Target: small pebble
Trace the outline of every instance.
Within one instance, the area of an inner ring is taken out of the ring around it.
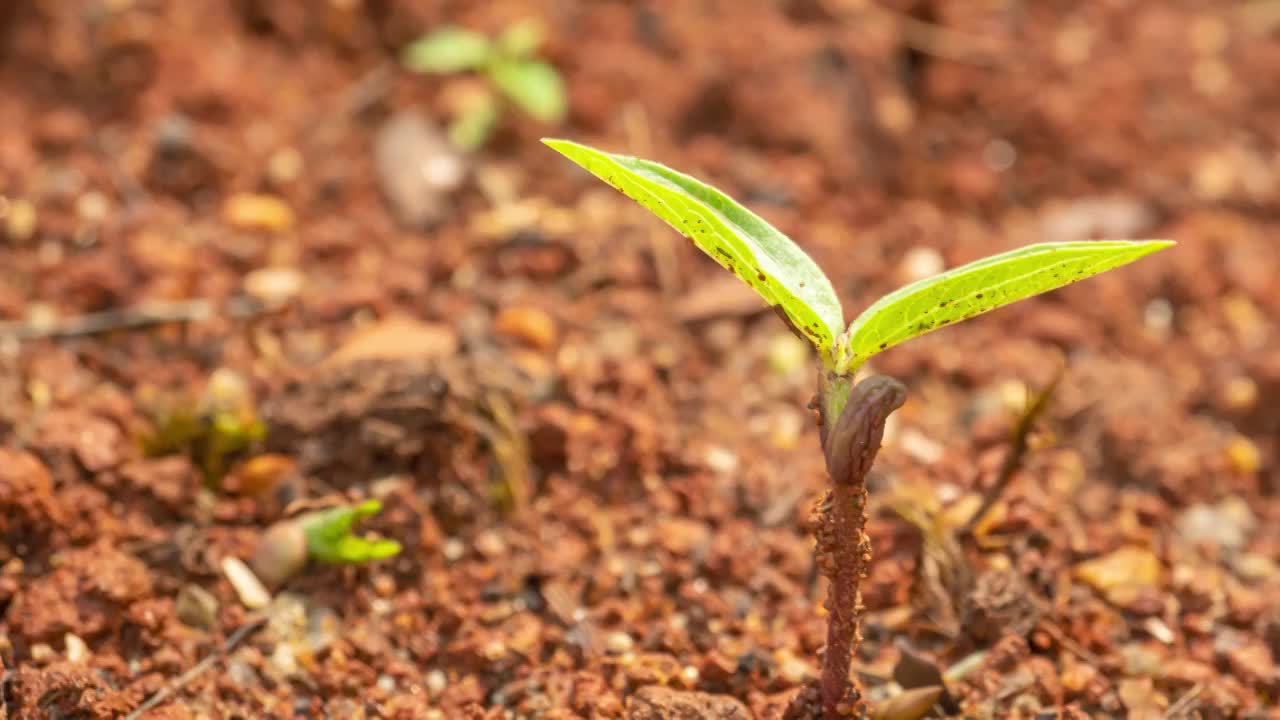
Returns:
[[[271,602],[271,595],[250,568],[242,561],[237,558],[229,556],[223,559],[221,566],[224,574],[232,585],[243,605],[252,610],[266,608]]]
[[[37,664],[42,665],[47,664],[55,659],[56,653],[50,645],[46,643],[35,643],[30,648],[31,659]]]
[[[506,551],[506,546],[500,535],[496,532],[491,530],[487,530],[480,533],[475,540],[475,547],[478,552],[486,558],[491,560],[502,556]]]
[[[189,584],[182,587],[177,596],[175,603],[175,613],[181,622],[191,627],[201,629],[208,629],[213,626],[216,621],[218,609],[218,601],[212,594],[198,585]]]
[[[935,249],[927,247],[916,247],[908,251],[904,257],[899,269],[902,279],[907,282],[912,282],[936,275],[945,269],[945,262],[941,254]]]
[[[262,194],[237,194],[228,198],[223,208],[223,219],[229,225],[238,229],[274,232],[280,232],[291,228],[295,221],[293,211],[285,201],[275,196]]]
[[[89,649],[85,641],[76,635],[71,633],[67,633],[64,638],[65,650],[66,657],[69,662],[75,664],[79,664],[87,660],[90,654]]]
[[[510,307],[502,310],[494,320],[494,333],[517,339],[536,349],[546,350],[555,347],[558,337],[558,332],[555,321],[546,311],[531,307]]]
[[[1257,553],[1242,553],[1232,561],[1233,568],[1244,580],[1255,581],[1268,581],[1280,574],[1280,566],[1268,556]]]
[[[234,472],[235,485],[234,490],[238,495],[258,496],[274,488],[282,481],[294,473],[296,462],[289,456],[272,453],[266,453],[246,459]]]
[[[1161,337],[1166,336],[1171,328],[1174,317],[1174,310],[1172,304],[1164,298],[1155,298],[1147,303],[1144,309],[1144,325],[1148,331]]]
[[[1253,409],[1257,402],[1258,396],[1258,386],[1252,379],[1246,376],[1237,376],[1230,379],[1226,384],[1223,390],[1223,399],[1227,409],[1236,412],[1246,412]]]
[[[635,644],[634,639],[628,634],[624,632],[614,632],[607,637],[606,644],[606,648],[611,654],[620,655],[632,651]]]
[[[379,675],[376,681],[377,687],[385,692],[390,693],[396,689],[396,682],[394,678],[387,674],[384,673]]]
[[[243,283],[244,292],[269,306],[281,305],[296,297],[302,291],[304,280],[302,273],[297,268],[262,268],[250,272],[245,277]]]
[[[1149,617],[1142,623],[1145,630],[1155,639],[1167,645],[1173,643],[1176,638],[1176,636],[1166,623],[1156,617]]]
[[[201,401],[202,408],[211,411],[236,411],[253,403],[252,392],[246,379],[240,374],[229,368],[221,367],[214,370],[208,378]]]
[[[90,225],[99,225],[107,219],[111,209],[110,202],[104,194],[96,191],[89,191],[79,196],[76,201],[76,208],[77,214],[82,221]]]
[[[287,644],[281,643],[275,647],[269,661],[271,668],[281,675],[288,676],[296,674],[298,670],[298,663],[293,649]]]
[[[482,652],[483,656],[490,662],[496,662],[506,656],[507,652],[507,648],[504,642],[500,639],[495,639],[484,645]]]
[[[442,543],[441,552],[446,561],[451,563],[459,560],[465,555],[466,547],[462,541],[456,538],[448,538]]]
[[[1229,440],[1225,449],[1226,458],[1231,468],[1241,475],[1251,475],[1257,473],[1261,466],[1261,454],[1257,446],[1247,437],[1237,435]]]
[[[24,243],[30,240],[35,234],[38,223],[38,217],[35,205],[26,199],[16,199],[0,207],[4,209],[3,218],[5,222],[5,230],[8,237],[15,242]]]
[[[442,671],[438,669],[430,670],[426,675],[426,686],[429,693],[432,697],[437,697],[447,688],[448,682],[446,674]]]
[[[738,458],[736,454],[729,449],[719,446],[711,446],[706,451],[704,455],[704,461],[709,469],[717,473],[726,474],[732,473],[738,466]]]
[[[374,591],[380,598],[386,598],[392,596],[396,590],[396,584],[394,579],[391,575],[384,573],[378,573],[372,577],[372,583]]]
[[[1180,538],[1189,543],[1210,543],[1222,549],[1233,552],[1243,548],[1257,525],[1257,519],[1240,498],[1228,497],[1214,505],[1200,503],[1190,506],[1178,516],[1175,526]]]
[[[270,180],[277,185],[284,185],[290,183],[299,177],[304,167],[304,158],[296,148],[286,147],[273,152],[268,160],[267,171]]]

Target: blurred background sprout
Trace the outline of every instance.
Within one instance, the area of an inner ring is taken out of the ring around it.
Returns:
[[[445,26],[427,34],[406,47],[402,55],[403,64],[413,72],[444,75],[475,72],[486,79],[486,91],[470,97],[456,109],[448,127],[449,140],[459,148],[473,150],[484,145],[496,127],[506,103],[512,104],[524,113],[544,123],[557,124],[562,123],[567,111],[567,97],[563,78],[555,67],[536,55],[544,40],[544,27],[536,20],[526,20],[509,26],[495,38],[457,26]]]

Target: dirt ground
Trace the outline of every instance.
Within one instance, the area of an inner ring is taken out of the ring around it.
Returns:
[[[657,159],[715,182],[798,240],[831,275],[851,317],[880,294],[921,275],[1032,241],[1167,236],[1180,245],[1132,266],[892,349],[872,362],[911,389],[888,431],[871,492],[874,570],[864,592],[870,618],[854,668],[879,718],[1280,718],[1280,317],[1280,2],[1248,1],[624,0],[324,0],[30,0],[0,8],[0,718],[235,718],[778,717],[815,672],[825,629],[806,518],[826,482],[809,402],[815,374],[805,350],[766,309],[671,231],[537,142],[551,133]],[[566,76],[572,109],[563,128],[509,114],[485,149],[461,159],[434,145],[426,123],[442,122],[476,81],[408,74],[395,61],[406,42],[448,21],[492,32],[527,16],[546,22],[547,56]],[[398,558],[355,567],[308,566],[255,611],[227,578],[224,558],[249,559],[263,530],[304,505],[373,497],[387,506],[367,527],[403,543]],[[205,454],[143,452],[167,416],[227,401],[264,422],[268,436],[229,456],[217,491],[205,481]],[[969,535],[957,534],[1000,471],[1019,412],[1062,366],[1064,374],[1011,485]],[[442,159],[449,172],[433,187],[389,187],[411,163]]]

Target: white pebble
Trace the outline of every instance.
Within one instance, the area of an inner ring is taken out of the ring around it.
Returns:
[[[614,632],[609,635],[606,642],[607,649],[610,653],[620,655],[631,651],[634,647],[634,639],[628,634],[624,632]]]
[[[264,608],[271,604],[271,595],[262,583],[247,565],[237,558],[228,556],[224,558],[221,564],[224,574],[232,585],[243,605],[252,610]]]
[[[243,288],[247,294],[270,306],[280,305],[290,300],[299,294],[303,288],[304,278],[301,272],[295,268],[279,267],[255,269],[246,275],[243,281]]]
[[[455,562],[462,558],[466,550],[465,544],[460,540],[456,538],[448,538],[443,542],[441,550],[442,554],[446,561],[451,562]]]
[[[85,661],[89,656],[89,649],[85,641],[76,635],[71,633],[67,633],[64,638],[66,659],[72,664],[79,664]]]
[[[298,673],[298,663],[293,649],[287,644],[281,643],[275,647],[269,661],[272,668],[280,674],[286,676],[290,676]]]
[[[448,680],[446,674],[439,669],[435,669],[428,672],[426,676],[426,686],[428,691],[432,697],[439,696],[446,688],[448,684]]]
[[[900,269],[903,279],[909,282],[924,279],[942,272],[945,268],[945,262],[941,254],[935,249],[927,247],[916,247],[908,251],[904,257]]]
[[[738,456],[730,450],[720,446],[712,446],[705,451],[704,460],[708,468],[718,473],[725,474],[733,472],[738,466]]]

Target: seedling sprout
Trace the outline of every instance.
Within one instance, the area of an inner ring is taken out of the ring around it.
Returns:
[[[344,505],[310,512],[275,523],[261,537],[250,563],[257,576],[270,586],[278,586],[304,568],[310,559],[327,564],[358,564],[389,558],[399,554],[401,547],[398,542],[382,538],[356,536],[353,531],[356,523],[381,511],[382,503],[374,498],[352,505]]]
[[[379,538],[367,538],[354,535],[352,531],[356,523],[381,511],[381,501],[370,499],[355,505],[338,507],[318,512],[301,520],[301,524],[306,537],[308,553],[311,558],[327,564],[354,564],[389,558],[398,554],[402,548],[398,542]]]
[[[459,107],[448,128],[449,139],[458,147],[469,150],[483,146],[497,125],[502,109],[500,98],[504,98],[529,116],[546,123],[560,123],[568,109],[563,79],[554,66],[536,55],[544,40],[541,23],[529,20],[511,25],[495,38],[470,30],[454,26],[441,27],[405,47],[402,57],[403,64],[414,72],[445,75],[469,72],[477,73],[486,79],[489,91],[473,96]]]
[[[865,531],[866,477],[879,447],[888,415],[904,403],[907,390],[894,379],[874,375],[854,385],[853,376],[875,354],[926,333],[1115,268],[1173,245],[1163,240],[1059,242],[1027,246],[982,259],[905,286],[873,303],[846,327],[840,303],[829,278],[802,249],[767,222],[711,186],[655,162],[601,151],[569,140],[545,139],[546,144],[642,205],[694,242],[698,248],[750,286],[816,349],[820,362],[817,395],[822,446],[832,486],[814,512],[817,567],[832,581],[827,599],[828,631],[820,687],[822,715],[829,719],[852,715],[864,704],[849,676],[852,655],[859,641],[862,604],[860,585],[869,570],[871,543]]]

